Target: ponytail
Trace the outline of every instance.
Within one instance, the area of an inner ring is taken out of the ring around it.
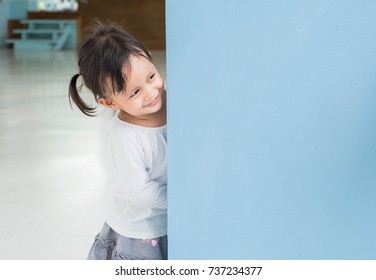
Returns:
[[[78,108],[79,108],[81,112],[88,116],[92,117],[96,116],[95,115],[96,108],[91,106],[87,105],[79,95],[79,91],[81,91],[81,86],[79,90],[78,91],[76,84],[77,84],[77,80],[80,75],[79,73],[73,76],[70,81],[69,88],[69,102],[72,109],[72,105],[71,101],[73,100],[73,101]]]

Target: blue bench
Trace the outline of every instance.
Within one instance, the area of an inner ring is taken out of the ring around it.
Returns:
[[[6,42],[14,44],[14,50],[39,51],[56,51],[64,49],[74,49],[76,46],[76,40],[77,36],[76,29],[76,20],[68,20],[36,19],[26,19],[21,21],[22,24],[27,24],[28,28],[26,29],[17,29],[13,30],[13,33],[22,35],[20,39],[7,39]]]

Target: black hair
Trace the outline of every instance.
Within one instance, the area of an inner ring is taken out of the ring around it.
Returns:
[[[93,94],[96,101],[101,98],[105,98],[109,90],[114,94],[122,92],[126,87],[126,83],[127,79],[124,72],[124,65],[128,64],[131,55],[142,56],[151,61],[151,55],[146,47],[129,33],[116,24],[110,22],[104,23],[98,20],[86,30],[90,32],[87,34],[78,46],[77,53],[79,72],[71,78],[69,86],[69,101],[72,107],[71,99],[81,111],[88,116],[95,116],[96,108],[89,105],[80,97],[79,92],[81,93],[82,85],[77,88],[77,80],[81,74],[84,84]],[[110,80],[110,85],[107,84]]]

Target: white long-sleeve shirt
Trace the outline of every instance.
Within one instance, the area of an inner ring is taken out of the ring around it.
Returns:
[[[156,238],[167,234],[167,129],[166,125],[159,127],[145,127],[131,124],[123,121],[115,116],[112,126],[109,139],[110,155],[112,166],[110,170],[113,181],[114,182],[110,192],[107,217],[106,221],[110,227],[120,234],[127,237],[141,239]]]

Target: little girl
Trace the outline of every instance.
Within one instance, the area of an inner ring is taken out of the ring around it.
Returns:
[[[69,97],[83,113],[89,116],[95,116],[96,108],[89,105],[80,97],[79,92],[82,86],[76,87],[77,79],[81,76],[84,84],[93,94],[97,102],[110,109],[118,111],[112,123],[109,138],[109,153],[111,160],[111,168],[115,183],[108,187],[110,194],[110,201],[104,226],[97,236],[87,259],[167,259],[167,170],[166,107],[166,95],[163,81],[152,62],[151,54],[142,44],[131,35],[114,24],[107,24],[97,23],[89,35],[81,42],[77,53],[78,59],[79,73],[72,77],[69,87]]]

